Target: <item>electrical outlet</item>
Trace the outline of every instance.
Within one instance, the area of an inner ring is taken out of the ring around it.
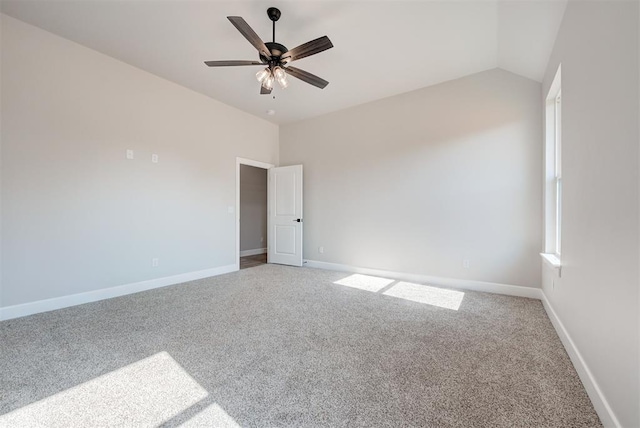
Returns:
[[[324,248],[325,247],[322,246],[318,247],[318,252],[321,254],[325,253],[324,252]]]
[[[464,259],[463,262],[463,268],[468,269],[470,268],[470,263],[469,259]]]
[[[158,155],[156,154],[152,154],[151,159],[152,163],[158,163]]]
[[[153,258],[152,261],[152,267],[158,267],[159,265],[159,259],[157,258]]]
[[[127,149],[126,152],[126,158],[129,159],[134,159],[134,154],[133,150]]]

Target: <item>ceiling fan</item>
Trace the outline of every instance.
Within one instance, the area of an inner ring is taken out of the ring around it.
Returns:
[[[257,73],[256,77],[261,84],[260,94],[270,94],[276,80],[284,90],[288,85],[287,78],[288,74],[321,89],[325,88],[329,82],[304,70],[288,65],[289,63],[321,52],[334,47],[328,37],[324,36],[308,42],[289,50],[282,44],[275,42],[275,24],[281,16],[280,10],[274,7],[267,9],[267,15],[273,23],[273,41],[264,43],[260,38],[242,17],[234,16],[226,17],[238,30],[258,51],[260,61],[241,60],[205,61],[206,65],[210,67],[231,66],[241,66],[260,65],[266,67]]]

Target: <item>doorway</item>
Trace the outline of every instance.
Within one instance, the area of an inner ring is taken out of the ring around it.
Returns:
[[[253,267],[266,263],[273,263],[294,266],[303,266],[303,165],[279,167],[266,163],[237,157],[236,165],[236,269]]]
[[[237,246],[238,256],[237,263],[238,269],[244,269],[262,265],[267,263],[268,239],[267,219],[268,211],[267,187],[268,183],[268,171],[273,165],[247,159],[237,158],[237,165]]]

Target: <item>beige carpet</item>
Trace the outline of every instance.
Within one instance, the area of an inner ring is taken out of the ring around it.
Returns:
[[[601,425],[576,373],[539,301],[474,292],[449,290],[365,276],[303,268],[264,265],[230,274],[0,323],[0,426],[234,426],[359,426],[498,427],[594,427]]]

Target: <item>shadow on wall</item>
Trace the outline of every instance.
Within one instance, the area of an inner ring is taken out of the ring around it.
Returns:
[[[366,123],[367,126],[350,127],[348,133],[344,133],[344,128],[325,128],[327,135],[338,137],[337,143],[342,144],[348,140],[349,146],[369,147],[370,151],[357,151],[358,157],[367,165],[366,159],[370,157],[379,159],[381,155],[391,160],[395,158],[415,158],[420,150],[449,149],[451,145],[467,142],[472,146],[475,138],[493,134],[496,130],[509,129],[521,122],[531,120],[530,111],[532,107],[520,98],[519,86],[529,87],[528,91],[538,94],[540,87],[538,83],[502,70],[496,69],[359,106],[318,118],[313,122],[324,123],[344,122]],[[307,123],[293,124],[291,128],[302,127]],[[351,162],[353,158],[343,159]]]

